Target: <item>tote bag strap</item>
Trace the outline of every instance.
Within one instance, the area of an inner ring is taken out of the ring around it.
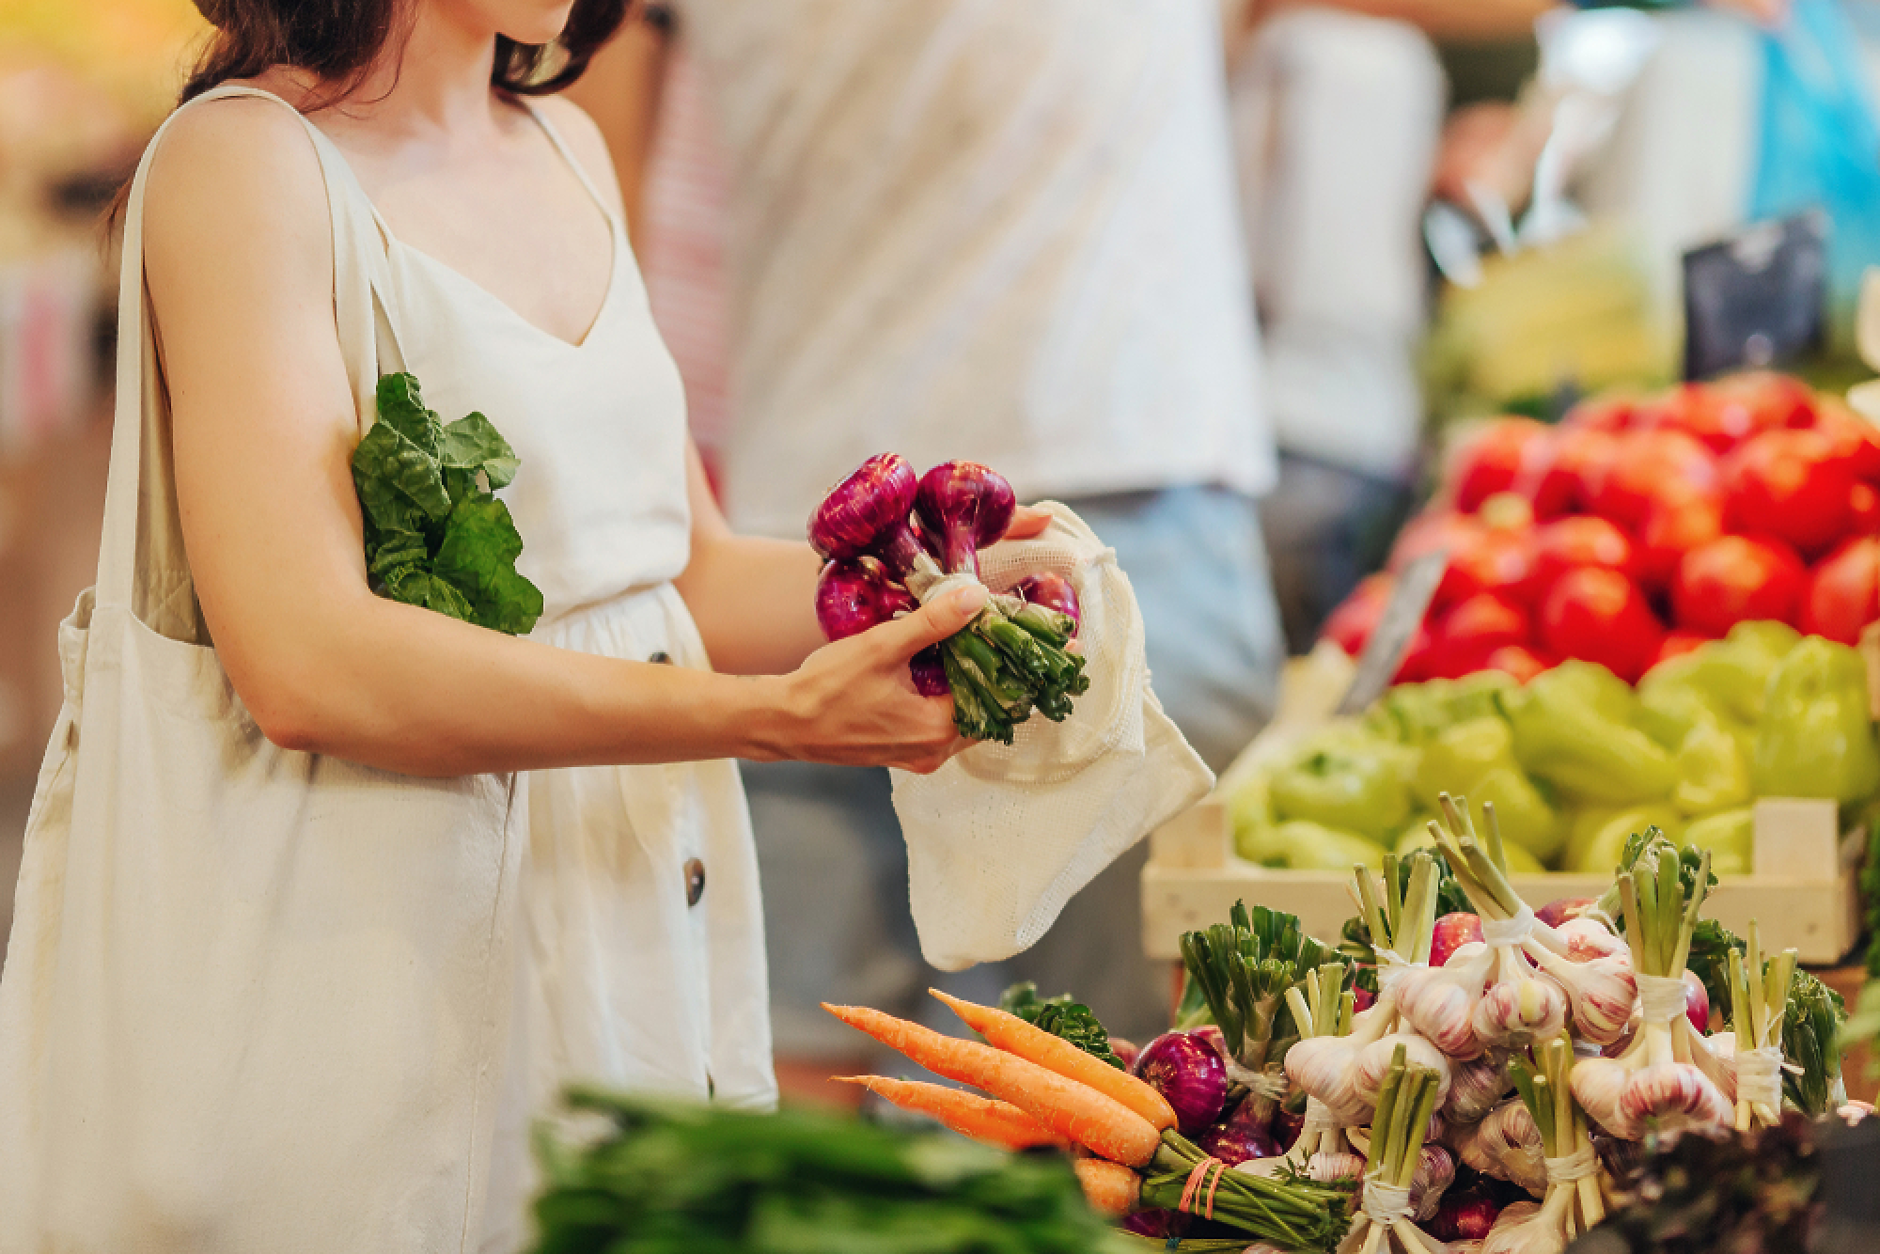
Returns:
[[[334,249],[334,309],[338,339],[354,395],[361,435],[375,418],[374,398],[381,360],[402,361],[387,294],[390,289],[389,232],[331,141],[281,97],[250,87],[229,85],[212,89],[179,108],[154,135],[134,175],[126,209],[118,303],[117,392],[96,591],[97,605],[127,609],[154,631],[181,640],[200,636],[193,588],[180,530],[165,398],[149,312],[143,261],[143,216],[148,172],[166,130],[182,110],[229,97],[250,96],[275,102],[300,120],[319,158],[327,195]]]

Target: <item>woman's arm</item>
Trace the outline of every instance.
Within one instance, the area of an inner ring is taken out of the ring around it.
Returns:
[[[821,650],[792,675],[752,679],[593,657],[512,638],[372,595],[364,572],[362,526],[349,470],[357,422],[333,323],[331,242],[321,170],[299,124],[268,102],[235,100],[192,111],[173,125],[151,172],[145,212],[145,267],[172,413],[175,468],[185,542],[203,612],[229,677],[263,732],[274,742],[411,774],[433,775],[599,763],[650,762],[737,756],[887,764],[931,771],[963,745],[952,729],[949,702],[917,697],[906,672],[907,657],[964,624],[974,604],[940,605]]]
[[[715,669],[740,676],[791,672],[825,642],[814,609],[815,585],[822,562],[806,543],[740,536],[731,531],[711,491],[695,447],[688,446],[689,496],[692,515],[691,560],[675,583],[698,626]]]

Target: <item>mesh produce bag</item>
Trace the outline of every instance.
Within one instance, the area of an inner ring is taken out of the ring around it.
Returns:
[[[1046,933],[1070,897],[1143,836],[1202,797],[1213,784],[1212,774],[1163,711],[1150,687],[1142,620],[1130,584],[1112,552],[1067,506],[1046,501],[1053,523],[1037,538],[1002,543],[980,554],[983,579],[995,591],[1005,591],[1027,575],[1048,569],[1072,580],[1082,608],[1079,642],[1091,683],[1066,722],[1052,723],[1037,713],[1017,728],[1012,746],[982,741],[928,777],[893,771],[893,800],[909,850],[911,906],[924,958],[949,972],[1025,951]]]

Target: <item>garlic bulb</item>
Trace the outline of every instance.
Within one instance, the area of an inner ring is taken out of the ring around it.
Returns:
[[[1635,1071],[1627,1078],[1619,1103],[1622,1117],[1641,1124],[1648,1119],[1655,1120],[1662,1126],[1711,1125],[1730,1123],[1734,1117],[1733,1105],[1704,1073],[1694,1065],[1670,1062],[1646,1066]]]
[[[1502,1210],[1482,1244],[1480,1254],[1561,1254],[1567,1247],[1566,1230],[1557,1205],[1543,1206],[1527,1202],[1517,1202]]]
[[[1624,1035],[1637,1002],[1636,984],[1629,961],[1609,956],[1597,956],[1578,962],[1569,962],[1542,951],[1539,955],[1542,968],[1564,988],[1569,999],[1575,1030],[1583,1039],[1602,1046],[1615,1042]]]
[[[1283,1067],[1290,1081],[1309,1096],[1318,1099],[1338,1122],[1352,1124],[1361,1123],[1368,1113],[1368,1104],[1357,1093],[1351,1037],[1321,1036],[1298,1040],[1287,1052]]]
[[[1365,1172],[1366,1160],[1355,1153],[1318,1153],[1307,1162],[1306,1173],[1312,1180],[1321,1183],[1330,1183],[1350,1179],[1361,1179]]]
[[[1622,1097],[1633,1068],[1618,1060],[1602,1057],[1578,1059],[1572,1069],[1569,1084],[1573,1096],[1591,1119],[1613,1136],[1626,1141],[1637,1141],[1643,1134],[1642,1124],[1622,1109]]]
[[[1455,1179],[1455,1161],[1449,1151],[1439,1146],[1426,1143],[1421,1149],[1419,1162],[1411,1184],[1411,1203],[1415,1208],[1415,1219],[1423,1223],[1433,1217],[1440,1206],[1443,1195]]]
[[[1601,957],[1617,957],[1630,966],[1630,952],[1626,943],[1597,919],[1578,917],[1564,922],[1555,928],[1556,935],[1566,942],[1566,956],[1577,963]]]
[[[1462,1160],[1477,1171],[1515,1184],[1539,1196],[1547,1187],[1543,1140],[1530,1112],[1518,1098],[1510,1098],[1494,1108],[1483,1120],[1462,1150]]]
[[[1405,1021],[1446,1055],[1463,1060],[1479,1057],[1483,1049],[1471,1025],[1471,1016],[1480,997],[1492,963],[1492,953],[1481,942],[1471,942],[1458,948],[1443,967],[1418,969],[1402,979],[1397,988],[1398,1009]]]
[[[1438,1105],[1446,1098],[1451,1082],[1450,1060],[1430,1042],[1419,1036],[1408,1033],[1389,1033],[1359,1050],[1350,1078],[1357,1097],[1367,1107],[1374,1106],[1384,1077],[1391,1065],[1395,1050],[1400,1045],[1405,1048],[1407,1064],[1436,1070],[1439,1078]]]
[[[1519,977],[1491,985],[1477,1001],[1471,1019],[1474,1034],[1486,1045],[1503,1048],[1517,1048],[1558,1034],[1564,1026],[1568,1000],[1558,984],[1543,978]]]
[[[1478,1122],[1509,1092],[1510,1086],[1503,1056],[1491,1053],[1474,1060],[1452,1064],[1452,1079],[1450,1092],[1442,1112],[1447,1119],[1457,1124],[1472,1124]]]

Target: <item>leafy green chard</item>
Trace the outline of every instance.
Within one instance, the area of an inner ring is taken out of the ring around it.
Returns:
[[[1087,1053],[1119,1069],[1125,1069],[1124,1063],[1112,1048],[1107,1031],[1087,1006],[1071,1000],[1069,993],[1048,999],[1039,999],[1034,982],[1023,982],[1009,987],[1000,998],[999,1008],[1022,1019],[1040,1029],[1067,1041]]]
[[[383,375],[377,387],[378,419],[352,454],[352,472],[364,519],[366,562],[372,588],[380,595],[513,635],[527,634],[544,610],[541,592],[514,567],[524,545],[506,506],[491,494],[511,483],[518,468],[518,457],[485,416],[476,412],[447,425],[423,403],[418,379],[408,373]]]
[[[870,1251],[874,1254],[927,1254],[943,1250],[1049,1254],[1104,1254],[1134,1248],[1089,1208],[1065,1158],[1055,1155],[1008,1155],[948,1134],[905,1132],[818,1112],[753,1113],[577,1089],[567,1094],[567,1106],[586,1123],[543,1124],[535,1134],[543,1184],[534,1206],[538,1235],[533,1254],[592,1254],[630,1250],[638,1254],[699,1254],[711,1251]]]

